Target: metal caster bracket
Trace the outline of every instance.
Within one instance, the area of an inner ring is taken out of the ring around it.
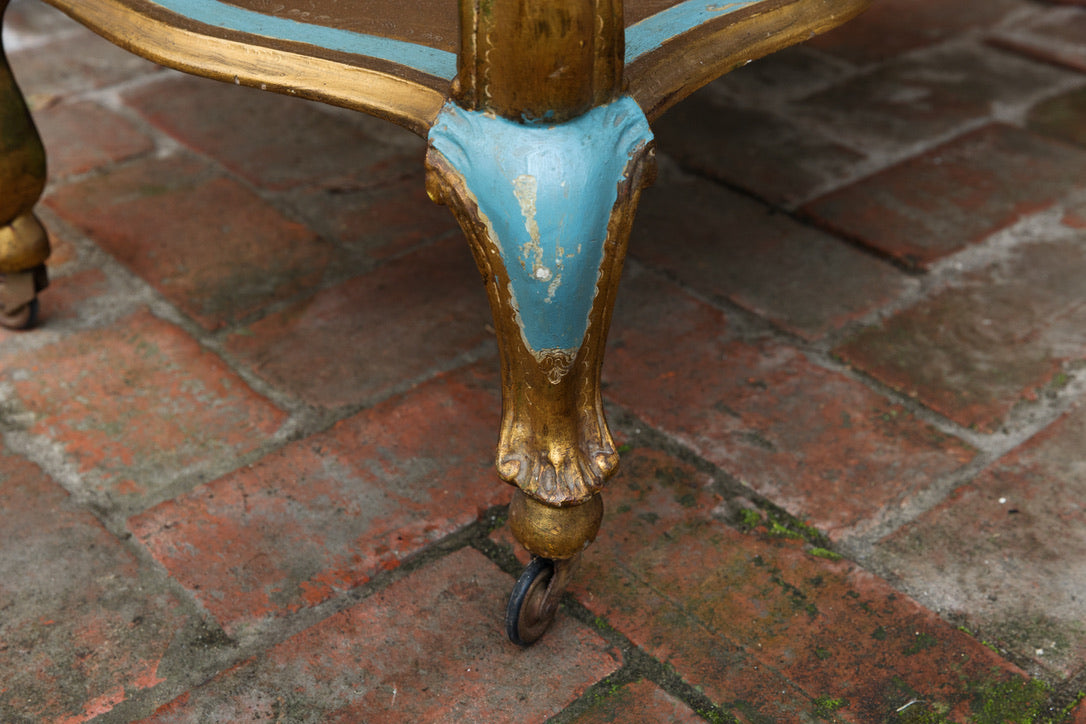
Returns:
[[[507,606],[505,622],[507,635],[512,642],[522,647],[527,647],[542,637],[552,623],[557,613],[561,598],[579,566],[581,558],[580,553],[572,558],[563,560],[534,557],[515,584]]]

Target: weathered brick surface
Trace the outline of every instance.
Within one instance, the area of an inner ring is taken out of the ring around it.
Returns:
[[[66,276],[49,288],[49,293],[40,296],[40,324],[51,325],[65,321],[78,319],[89,306],[94,305],[113,291],[108,279],[103,275],[100,269],[92,268]],[[4,330],[0,330],[0,339],[3,339]],[[52,269],[53,256],[49,262]]]
[[[845,80],[791,105],[789,109],[799,117],[817,120],[838,138],[847,140],[850,146],[862,150],[894,153],[959,132],[992,116],[996,109],[1002,110],[1046,89],[1054,90],[1069,79],[1069,74],[1055,67],[1028,61],[996,50],[950,44],[919,55],[907,55]]]
[[[37,467],[0,449],[0,612],[0,719],[7,724],[36,724],[47,721],[75,724],[108,712],[124,700],[163,681],[160,662],[185,619],[173,594],[146,585],[138,559]]]
[[[333,255],[333,249],[307,228],[292,221],[233,180],[220,176],[210,167],[187,156],[179,155],[164,159],[149,159],[57,190],[46,199],[52,209],[85,232],[206,328],[214,329],[240,321],[271,304],[297,294],[319,282]]]
[[[419,722],[542,722],[565,707],[585,689],[620,666],[618,654],[587,628],[562,615],[544,641],[524,652],[508,642],[496,624],[505,609],[504,592],[513,582],[478,553],[468,548],[425,567],[346,610],[293,637],[159,710],[144,722],[162,724],[280,720],[296,723]]]
[[[638,215],[638,223],[631,242],[631,256],[670,273],[705,297],[728,300],[766,318],[785,330],[813,340],[888,303],[911,286],[903,273],[883,262],[754,201],[702,180],[663,183],[647,193]]]
[[[643,680],[625,686],[594,704],[590,709],[573,720],[576,724],[621,724],[632,721],[657,722],[671,722],[675,724],[694,724],[705,721],[688,708],[649,682]]]
[[[962,622],[981,637],[1063,676],[1077,672],[1086,653],[1086,578],[1080,572],[1086,554],[1086,462],[1082,453],[1086,434],[1086,406],[1079,406],[1039,435],[993,465],[935,509],[879,544],[879,560],[929,607]]]
[[[291,206],[300,218],[324,238],[335,241],[344,248],[358,267],[402,254],[440,237],[463,238],[460,229],[449,210],[430,201],[425,190],[425,179],[419,167],[417,173],[382,185],[378,188],[322,188],[301,191],[291,196]]]
[[[1081,334],[1086,318],[1083,289],[1086,267],[1086,250],[1081,234],[1076,238],[1027,245],[1007,254],[1000,262],[965,275],[957,285],[855,336],[835,351],[851,364],[963,425],[987,431],[997,430],[1015,405],[1037,397],[1040,389],[1058,380],[1064,364],[1086,358],[1086,342]]]
[[[82,32],[80,26],[65,15],[54,10],[43,3],[26,0],[16,0],[9,5],[4,17],[5,47],[10,51],[33,42],[40,42],[52,36],[65,34],[74,31]]]
[[[1066,211],[1061,221],[1062,224],[1073,229],[1086,229],[1086,200],[1079,203],[1071,205]]]
[[[991,41],[996,45],[1047,62],[1058,64],[1080,72],[1086,72],[1086,48],[1081,41],[1086,35],[1086,9],[1064,8],[1051,10],[1023,23],[1018,23],[1002,29],[991,37]]]
[[[356,404],[394,389],[434,370],[436,360],[450,360],[492,339],[486,295],[464,240],[452,237],[406,255],[369,274],[363,275],[322,291],[240,330],[226,341],[229,352],[269,382],[308,403],[329,407]]]
[[[181,142],[212,157],[252,183],[270,189],[286,189],[301,185],[314,185],[332,188],[355,188],[375,186],[418,171],[424,151],[424,142],[405,133],[412,142],[406,152],[371,138],[345,117],[328,113],[314,103],[211,80],[170,75],[168,80],[126,94],[125,101]]]
[[[834,537],[860,532],[878,518],[880,510],[904,503],[940,476],[950,473],[972,458],[973,452],[954,439],[942,435],[856,381],[812,363],[794,349],[768,340],[745,341],[729,337],[726,316],[648,275],[631,275],[612,332],[613,343],[606,366],[607,396],[625,406],[649,424],[672,434],[700,455],[717,464],[755,490]]]
[[[429,544],[474,521],[484,509],[508,501],[509,489],[493,475],[493,432],[497,426],[494,376],[475,369],[429,383],[401,399],[395,399],[344,421],[327,432],[298,441],[256,463],[163,504],[130,521],[129,528],[171,574],[194,593],[230,634],[312,605],[362,584],[379,571],[394,568]]]
[[[87,172],[93,169],[149,152],[153,147],[152,141],[125,118],[94,103],[85,102],[42,109],[34,118],[45,147],[52,150],[48,157],[49,175],[52,180]]]
[[[1081,88],[1052,98],[1035,106],[1029,114],[1029,127],[1037,132],[1086,147],[1086,88]]]
[[[721,96],[733,99],[735,105],[747,108],[771,108],[780,103],[805,97],[822,88],[840,81],[854,72],[853,67],[807,45],[797,45],[759,59],[718,78],[709,85],[710,91],[698,91],[694,96]],[[705,153],[713,152],[712,147],[721,143],[721,139],[714,138],[712,144],[706,144]],[[664,123],[672,112],[679,111],[681,105],[672,109],[664,117]],[[692,133],[699,133],[699,129],[687,129]]]
[[[704,476],[655,451],[635,449],[623,476],[609,490],[602,533],[587,554],[572,592],[579,600],[728,711],[753,721],[798,722],[828,711],[840,721],[870,722],[891,720],[892,712],[913,699],[949,706],[955,721],[963,721],[973,705],[970,688],[984,681],[1013,679],[1021,674],[988,649],[851,562],[830,560],[804,551],[801,541],[767,535],[764,528],[745,534],[709,517],[714,510],[727,509]]]
[[[1084,701],[1075,708],[1068,719],[1068,724],[1083,724],[1086,720],[1086,701]]]
[[[1018,0],[965,0],[949,3],[938,0],[880,0],[853,21],[824,35],[808,41],[808,45],[859,64],[882,61],[912,50],[933,45],[965,32],[991,27],[1012,13],[1028,7],[1028,3]]]
[[[940,259],[986,239],[991,234],[1053,204],[1076,188],[1086,188],[1086,151],[1005,125],[993,125],[958,138],[933,150],[808,204],[804,210],[825,226],[910,266],[927,268]]]
[[[686,168],[744,189],[774,203],[793,204],[808,198],[817,190],[828,184],[845,180],[865,156],[841,145],[823,134],[798,125],[786,116],[755,109],[736,108],[733,101],[714,87],[696,94],[665,115],[655,128],[659,149],[674,157]]]
[[[47,45],[12,52],[9,57],[12,69],[32,108],[43,108],[61,98],[93,89],[106,87],[151,73],[160,72],[160,67],[120,49],[79,26],[75,27]]]
[[[57,243],[40,331],[0,334],[0,714],[2,722],[254,721],[556,721],[923,722],[1029,722],[1069,706],[1083,679],[1082,471],[1085,243],[1082,0],[881,0],[846,29],[750,64],[669,111],[656,125],[662,172],[638,216],[605,370],[605,397],[625,459],[605,495],[607,516],[551,632],[526,652],[505,642],[501,625],[515,560],[526,561],[500,514],[510,492],[492,472],[499,403],[493,335],[479,276],[449,212],[425,199],[421,139],[373,118],[214,82],[187,80],[111,47],[37,0],[11,0],[4,42],[50,147],[52,176],[42,216]],[[1086,723],[1081,703],[1067,721]]]
[[[76,333],[52,345],[5,358],[0,377],[13,391],[13,404],[22,411],[20,424],[30,435],[47,439],[59,448],[82,478],[86,495],[136,507],[182,476],[223,463],[259,448],[283,423],[286,415],[257,394],[215,357],[176,327],[143,311],[120,320],[114,327]]]

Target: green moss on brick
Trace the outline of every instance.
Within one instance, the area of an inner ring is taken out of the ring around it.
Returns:
[[[754,528],[762,523],[762,516],[760,512],[756,510],[748,508],[741,508],[738,514],[739,523],[742,527],[750,529]]]
[[[814,707],[814,715],[818,718],[831,721],[835,720],[835,713],[848,705],[847,700],[823,695],[815,699],[813,703]]]
[[[974,701],[972,721],[976,724],[1005,724],[1010,721],[1019,724],[1038,724],[1046,720],[1041,718],[1045,711],[1047,701],[1051,693],[1050,687],[1041,680],[1015,680],[978,684],[973,687]]]
[[[841,560],[843,557],[839,554],[825,548],[819,547],[816,546],[810,549],[809,553],[813,556],[834,561]]]
[[[938,640],[933,636],[925,632],[916,632],[913,641],[903,652],[906,656],[914,655],[933,647],[938,644]]]

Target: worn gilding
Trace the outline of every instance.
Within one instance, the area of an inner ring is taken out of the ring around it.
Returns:
[[[687,0],[650,16],[627,28],[625,32],[625,62],[629,63],[641,56],[658,48],[668,41],[705,23],[717,19],[721,16],[755,4],[763,0],[721,0],[717,2],[708,2],[704,0]]]
[[[570,559],[577,555],[597,536],[602,520],[604,508],[601,495],[595,495],[582,504],[566,507],[555,507],[541,503],[519,490],[514,494],[509,507],[509,526],[517,540],[533,555],[559,560]]]
[[[19,216],[29,211],[37,201],[44,189],[46,172],[45,153],[35,126],[0,45],[0,226],[6,225]],[[0,18],[6,8],[9,0],[0,0]],[[13,250],[10,245],[3,252],[9,253]],[[0,257],[0,267],[6,266]]]
[[[37,293],[47,284],[47,278],[43,264],[50,252],[48,237],[32,211],[44,188],[46,171],[44,150],[35,126],[0,45],[0,326],[23,327],[31,317],[32,305]],[[7,7],[9,0],[0,0],[0,18]]]
[[[611,210],[630,158],[653,138],[643,114],[632,100],[624,98],[560,125],[523,124],[447,105],[430,132],[430,143],[463,178],[491,232],[491,240],[503,260],[510,284],[509,296],[526,346],[540,359],[557,354],[572,355],[582,344],[596,292]]]
[[[326,9],[320,23],[299,22],[283,16],[297,10],[300,17],[319,7],[308,0],[282,0],[265,14],[254,0],[243,7],[218,0],[46,0],[117,44],[153,60],[185,71],[357,109],[393,121],[423,136],[450,95],[463,107],[494,112],[512,119],[568,120],[623,93],[633,96],[651,121],[683,97],[730,69],[839,25],[869,5],[871,0],[723,0],[716,2],[641,0],[624,3],[636,22],[628,28],[623,46],[623,4],[617,0],[550,0],[544,3],[497,3],[481,0],[461,0],[461,53],[405,39],[420,36],[430,19],[448,15],[448,9],[417,0],[403,4],[403,18],[389,18],[387,36],[374,24],[370,33],[335,26],[338,18]],[[330,0],[320,8],[336,8]]]
[[[451,79],[456,71],[456,54],[414,43],[280,17],[250,10],[217,0],[154,0],[156,4],[172,12],[213,27],[309,44],[327,49],[362,55],[404,65],[440,78]]]
[[[598,138],[607,138],[615,128],[626,128],[617,138],[623,143],[596,143],[591,155],[601,167],[583,174],[599,183],[597,203],[605,210],[605,223],[598,218],[583,226],[582,184],[567,185],[561,175],[540,174],[533,185],[521,180],[523,158],[542,153],[537,145],[546,135],[525,136],[538,140],[511,152],[500,193],[506,197],[499,203],[473,187],[473,183],[446,154],[458,159],[465,147],[443,139],[444,131],[432,137],[427,159],[427,188],[433,200],[449,205],[464,230],[487,288],[501,355],[503,391],[502,418],[496,460],[498,475],[541,503],[559,508],[585,503],[598,493],[617,466],[619,455],[603,414],[599,383],[606,338],[633,217],[642,188],[652,181],[655,167],[652,144],[640,112],[636,123],[625,116],[636,108],[626,100],[594,116]],[[591,281],[583,295],[568,306],[547,296],[556,271]],[[559,244],[543,240],[551,233],[562,235],[562,249],[582,248],[575,258],[582,267],[573,275],[570,260],[562,253],[563,267],[557,266]],[[502,159],[507,155],[493,142],[473,149]],[[590,257],[578,232],[599,243]],[[542,268],[551,270],[551,282],[539,278]],[[510,218],[498,219],[497,213],[504,207]],[[514,240],[500,238],[504,228]],[[603,118],[611,130],[598,128]],[[545,134],[546,125],[534,129]]]

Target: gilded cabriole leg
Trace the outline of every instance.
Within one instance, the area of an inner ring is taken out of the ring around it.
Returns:
[[[46,174],[44,149],[25,103],[0,45],[0,326],[23,328],[32,324],[36,307],[36,294],[47,285],[44,263],[50,252],[47,235],[32,211],[44,188]],[[0,0],[0,19],[7,7],[9,0]]]
[[[513,642],[526,646],[546,631],[585,546],[595,538],[604,512],[600,490],[619,462],[617,450],[603,414],[599,372],[634,211],[641,191],[655,175],[652,135],[641,107],[622,92],[624,38],[621,0],[460,0],[461,45],[452,101],[443,108],[428,134],[427,185],[431,199],[449,206],[465,232],[488,292],[501,354],[503,410],[496,461],[499,476],[518,487],[510,506],[510,530],[534,558],[515,584],[506,613],[506,630]]]
[[[617,465],[619,456],[603,415],[599,383],[604,346],[634,210],[654,167],[650,131],[642,113],[632,100],[622,99],[559,126],[528,126],[448,107],[431,132],[428,163],[431,197],[450,206],[466,233],[487,288],[499,340],[502,361],[503,413],[497,456],[498,474],[535,499],[555,508],[583,504],[598,493]]]
[[[565,123],[553,125],[521,124],[481,112],[447,105],[431,130],[427,158],[427,187],[432,200],[449,206],[464,230],[486,286],[497,333],[501,362],[503,411],[496,460],[499,476],[519,488],[510,506],[510,526],[517,540],[536,557],[515,585],[506,617],[506,629],[512,641],[525,646],[541,636],[555,615],[562,592],[574,573],[581,550],[594,539],[602,518],[601,488],[618,465],[618,454],[601,406],[600,374],[606,339],[633,218],[641,190],[652,181],[655,170],[652,136],[643,113],[632,99],[622,98]]]

